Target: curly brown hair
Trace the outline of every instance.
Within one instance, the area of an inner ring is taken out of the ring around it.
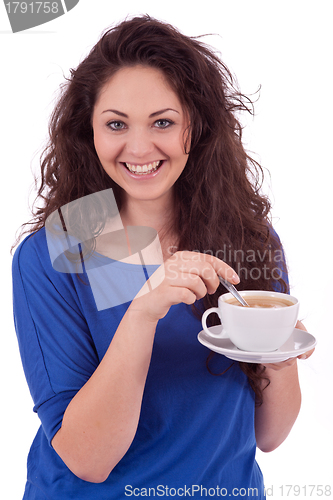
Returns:
[[[49,129],[50,140],[41,158],[41,176],[37,199],[42,201],[42,206],[36,207],[29,231],[33,232],[41,228],[50,214],[69,202],[105,189],[113,188],[120,211],[122,203],[122,190],[105,172],[95,151],[91,119],[94,106],[102,88],[119,69],[140,64],[161,70],[188,113],[190,120],[191,146],[186,167],[175,184],[174,228],[179,236],[177,250],[195,250],[219,256],[237,271],[240,277],[239,289],[252,289],[288,291],[281,244],[270,223],[269,217],[271,206],[269,200],[261,192],[263,169],[245,150],[242,143],[242,127],[238,114],[244,112],[253,114],[253,102],[237,89],[235,78],[213,50],[195,37],[186,36],[172,26],[146,15],[129,19],[106,31],[88,55],[71,74],[63,86],[61,95],[51,117]],[[240,363],[241,368],[246,374],[255,392],[258,404],[262,403],[262,385],[263,371],[260,365]],[[205,307],[217,304],[217,296],[226,291],[219,287],[215,294],[202,300]]]

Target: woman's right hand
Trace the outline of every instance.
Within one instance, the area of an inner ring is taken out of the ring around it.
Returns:
[[[142,399],[151,357],[157,322],[166,315],[171,305],[182,302],[189,304],[216,290],[219,284],[218,274],[234,284],[240,281],[234,271],[222,261],[212,256],[195,252],[177,252],[158,268],[132,302],[122,319],[102,360],[88,381],[76,394],[66,409],[61,426],[52,441],[52,446],[73,473],[85,481],[96,482],[105,481],[111,471],[128,450],[136,433],[141,410]]]
[[[130,307],[137,310],[141,309],[144,314],[146,319],[155,322],[164,317],[172,305],[180,303],[192,304],[197,300],[203,298],[207,293],[211,294],[215,292],[219,285],[218,275],[222,277],[233,284],[239,283],[239,277],[231,267],[221,260],[211,255],[196,252],[184,251],[179,251],[174,254],[159,267],[142,288],[133,301]]]

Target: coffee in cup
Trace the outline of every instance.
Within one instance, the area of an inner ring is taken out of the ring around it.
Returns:
[[[289,306],[293,305],[293,302],[284,298],[278,297],[262,296],[264,295],[256,295],[250,296],[245,299],[247,303],[250,307],[259,308],[276,308]],[[243,305],[236,299],[233,297],[229,300],[226,301],[233,305],[243,307]]]
[[[218,338],[229,337],[236,347],[242,350],[253,352],[268,352],[276,350],[282,346],[292,334],[298,317],[299,303],[296,298],[284,293],[268,291],[242,291],[240,293],[250,307],[243,306],[229,293],[221,295],[218,300],[218,307],[209,309],[202,315],[202,322],[203,328],[207,335],[214,338]],[[206,321],[208,316],[213,312],[217,313],[222,324],[220,332],[214,333],[207,326]]]

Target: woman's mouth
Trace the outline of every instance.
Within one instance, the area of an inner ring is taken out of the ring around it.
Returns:
[[[125,162],[123,163],[126,168],[133,174],[140,175],[145,175],[150,174],[156,171],[162,164],[164,160],[158,160],[160,161],[156,161],[142,165],[138,165]]]

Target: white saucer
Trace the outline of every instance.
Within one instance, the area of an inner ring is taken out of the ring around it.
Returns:
[[[283,346],[272,352],[258,352],[242,351],[235,346],[227,336],[220,338],[214,338],[209,336],[205,331],[201,331],[198,335],[199,342],[211,350],[227,357],[233,360],[250,363],[275,363],[284,361],[289,358],[296,357],[314,348],[317,342],[314,336],[305,331],[295,328],[291,336]],[[220,325],[207,328],[214,333],[218,333],[222,329]]]

